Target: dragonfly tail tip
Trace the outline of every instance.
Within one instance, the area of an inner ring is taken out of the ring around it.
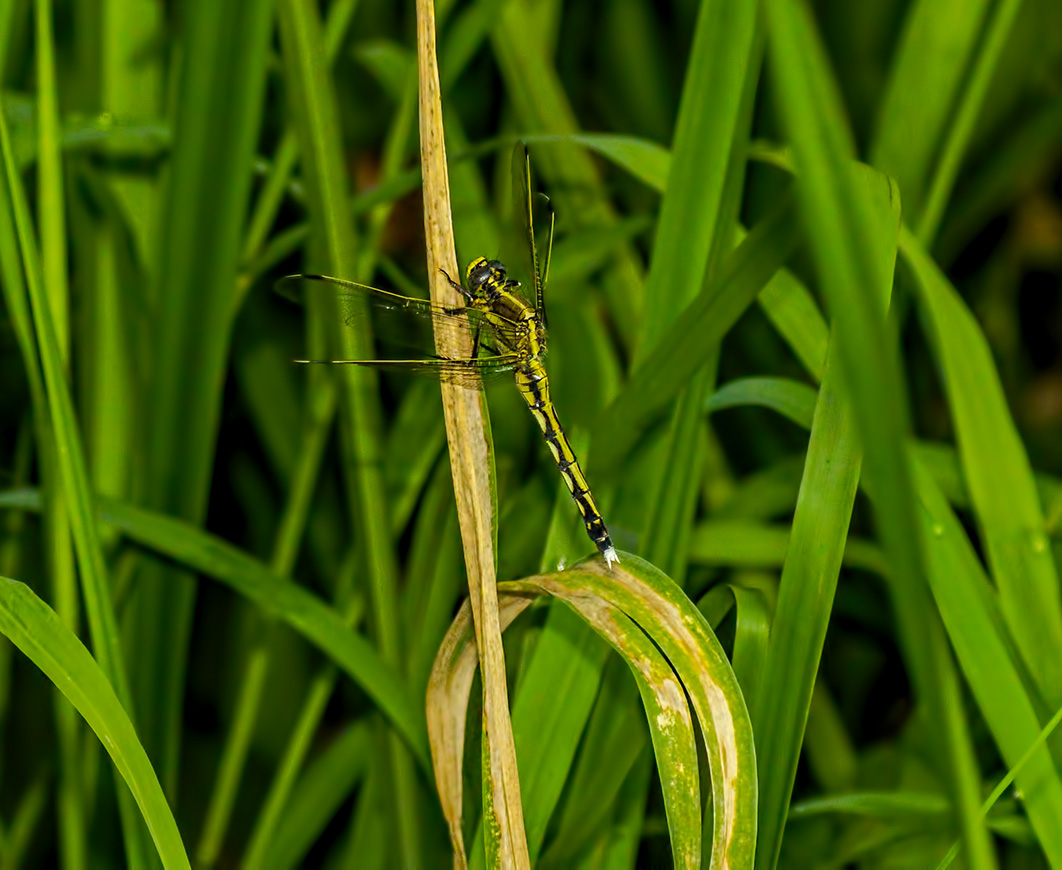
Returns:
[[[620,561],[615,549],[611,544],[601,552],[606,562],[606,566],[610,571],[614,561],[617,565]]]

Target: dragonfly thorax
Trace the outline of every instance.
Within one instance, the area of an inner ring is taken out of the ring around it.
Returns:
[[[472,261],[466,272],[466,281],[469,307],[485,312],[488,316],[498,318],[499,324],[508,324],[508,328],[502,328],[494,338],[495,343],[506,350],[520,353],[528,361],[538,358],[545,350],[546,340],[545,325],[536,308],[514,292],[520,287],[520,283],[508,277],[506,267],[499,261],[481,257]]]

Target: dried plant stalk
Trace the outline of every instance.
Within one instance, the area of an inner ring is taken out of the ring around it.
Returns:
[[[529,868],[529,862],[509,708],[496,586],[491,475],[492,463],[483,393],[443,383],[442,395],[451,466],[483,686],[486,775],[491,785],[491,799],[484,806],[484,824],[496,832],[498,859],[487,863],[506,868]],[[427,261],[433,300],[449,306],[464,304],[441,270],[455,277],[460,274],[455,255],[435,39],[433,0],[417,0],[420,134]],[[451,831],[456,866],[465,866],[465,855],[460,833],[461,779],[450,775],[454,770],[460,771],[460,758],[452,758],[454,748],[440,745],[436,738],[450,718],[465,714],[432,704],[433,692],[429,686],[427,714],[437,783]],[[471,339],[467,336],[436,335],[439,354],[451,357],[470,355]]]

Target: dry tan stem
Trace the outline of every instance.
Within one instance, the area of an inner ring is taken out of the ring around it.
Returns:
[[[490,466],[482,392],[443,384],[442,395],[453,480],[467,572],[484,695],[483,704],[489,760],[489,766],[496,822],[484,817],[484,825],[497,824],[501,868],[529,868],[529,862],[520,797],[516,758],[509,712],[494,564]],[[440,271],[459,277],[453,235],[435,37],[433,0],[417,0],[420,132],[427,261],[433,300],[457,307],[463,302]],[[437,348],[442,356],[467,355],[472,349],[469,335],[436,335]],[[438,770],[441,762],[433,739],[433,762]]]

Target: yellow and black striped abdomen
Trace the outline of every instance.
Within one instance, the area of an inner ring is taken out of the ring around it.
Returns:
[[[591,493],[585,476],[558,419],[550,397],[548,381],[544,366],[538,358],[533,358],[516,370],[517,386],[538,423],[549,448],[580,512],[588,535],[605,559],[608,566],[619,561],[608,531]]]

